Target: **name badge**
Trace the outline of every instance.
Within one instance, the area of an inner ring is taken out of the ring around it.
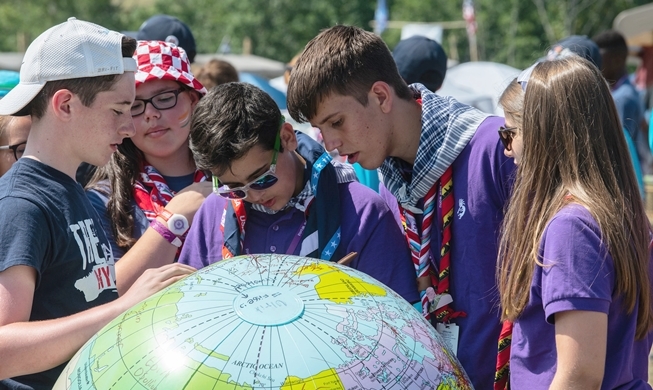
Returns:
[[[459,336],[459,328],[457,324],[451,323],[443,324],[445,323],[437,323],[436,328],[437,332],[442,336],[445,341],[449,346],[452,352],[457,356],[457,351]]]

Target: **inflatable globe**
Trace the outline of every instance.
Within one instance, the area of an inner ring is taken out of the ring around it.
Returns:
[[[143,301],[108,324],[83,346],[65,368],[54,389],[280,389],[284,390],[389,389],[472,389],[470,382],[457,360],[436,331],[413,307],[390,289],[367,275],[345,266],[305,257],[266,254],[242,256],[219,262],[200,270]]]

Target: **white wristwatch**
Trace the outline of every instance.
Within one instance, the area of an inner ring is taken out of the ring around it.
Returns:
[[[158,215],[166,221],[168,228],[171,232],[177,236],[181,236],[185,234],[189,228],[189,223],[187,219],[184,215],[178,214],[174,214],[164,208],[163,208]]]

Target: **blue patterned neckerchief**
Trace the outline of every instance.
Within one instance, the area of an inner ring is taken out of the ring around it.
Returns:
[[[473,107],[461,103],[450,97],[436,95],[420,84],[413,84],[409,87],[413,90],[416,99],[421,97],[422,103],[422,129],[418,149],[413,167],[410,182],[404,176],[406,163],[395,157],[386,158],[380,168],[383,183],[405,209],[421,214],[422,210],[417,207],[419,200],[423,198],[444,172],[454,161],[470,141],[479,126],[490,114],[484,113]]]

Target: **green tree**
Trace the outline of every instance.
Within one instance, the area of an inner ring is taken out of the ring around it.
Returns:
[[[241,53],[244,39],[250,38],[252,53],[282,61],[289,61],[312,38],[321,30],[337,24],[353,24],[371,31],[370,21],[374,19],[375,0],[164,0],[0,0],[0,51],[23,51],[40,32],[72,16],[95,22],[116,30],[137,30],[143,21],[155,13],[164,13],[177,16],[190,26],[196,38],[199,52],[209,53],[217,51],[222,41],[228,39],[233,53]],[[561,38],[573,34],[593,35],[610,27],[615,16],[623,10],[647,3],[651,0],[475,0],[478,27],[477,42],[480,59],[505,63],[522,69],[544,54],[549,46]],[[391,20],[422,22],[454,21],[462,19],[462,0],[388,0]],[[465,29],[444,30],[443,46],[450,55],[457,51],[460,62],[469,60],[469,44]],[[388,29],[381,35],[391,49],[399,41],[400,29]]]
[[[323,29],[339,23],[363,26],[369,29],[368,22],[373,19],[375,3],[371,1],[355,0],[223,0],[219,2],[204,0],[189,0],[182,2],[175,0],[158,0],[155,5],[156,12],[170,13],[182,19],[192,27],[200,52],[216,52],[224,38],[228,36],[232,51],[238,53],[242,51],[242,42],[246,37],[252,40],[252,53],[281,61],[288,61],[303,48],[306,43]]]
[[[109,28],[120,29],[121,25],[120,18],[120,9],[110,0],[1,0],[0,5],[0,51],[24,51],[35,38],[48,28],[63,22],[68,18],[72,16],[97,23]]]

